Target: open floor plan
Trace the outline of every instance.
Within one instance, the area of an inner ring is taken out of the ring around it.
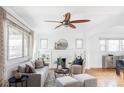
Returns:
[[[123,18],[124,14],[124,6],[1,6],[0,9],[0,86],[3,87],[124,87],[124,22]]]

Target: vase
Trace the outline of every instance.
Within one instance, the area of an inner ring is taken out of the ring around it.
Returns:
[[[21,74],[20,72],[16,72],[15,74],[15,78],[18,79],[20,79],[22,75]]]

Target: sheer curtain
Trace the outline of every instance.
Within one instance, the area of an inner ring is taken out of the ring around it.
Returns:
[[[5,19],[4,21],[5,14],[4,10],[0,7],[0,81],[4,80],[5,73],[4,75],[5,71],[4,73],[5,69],[5,48],[4,35],[5,37],[4,30],[4,25]]]

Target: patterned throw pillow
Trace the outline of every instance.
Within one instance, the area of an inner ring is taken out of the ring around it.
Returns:
[[[34,68],[27,64],[26,63],[25,73],[35,73],[36,72]]]
[[[44,64],[42,60],[36,60],[35,63],[35,68],[43,68],[44,66]]]
[[[25,72],[25,73],[29,73],[29,67],[26,63]]]
[[[32,73],[36,73],[35,68],[34,67],[30,67],[29,72]]]
[[[35,61],[31,61],[31,63],[33,67],[34,69],[35,67]]]

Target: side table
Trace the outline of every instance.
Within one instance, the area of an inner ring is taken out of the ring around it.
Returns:
[[[27,75],[21,75],[23,76],[19,79],[14,78],[16,77],[12,77],[8,80],[9,82],[9,86],[11,87],[14,83],[15,87],[17,87],[17,83],[21,83],[21,87],[24,87],[24,83],[26,83],[26,88],[27,86],[27,82],[28,84],[27,80],[28,82],[29,76]]]

